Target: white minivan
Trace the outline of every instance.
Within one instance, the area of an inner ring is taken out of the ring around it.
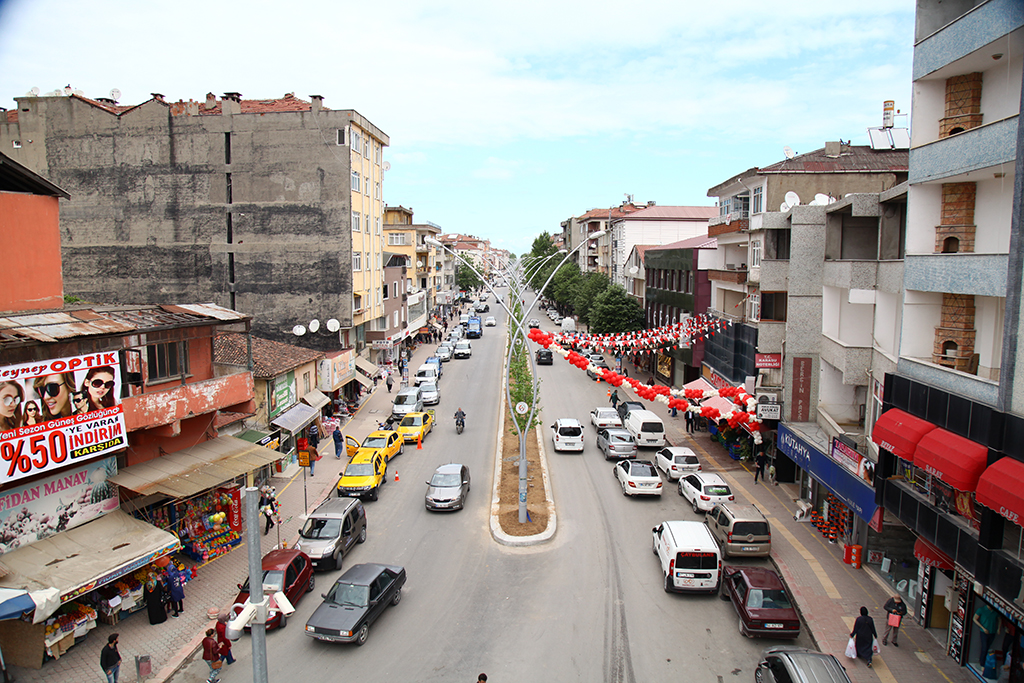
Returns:
[[[438,368],[436,364],[432,363],[426,363],[428,364],[421,365],[417,371],[414,380],[414,385],[418,386],[424,383],[432,383],[436,384],[439,378]]]
[[[647,410],[633,410],[628,413],[624,422],[624,426],[634,438],[638,447],[665,447],[665,427],[660,417],[651,411]]]
[[[723,567],[719,546],[705,524],[693,521],[665,521],[652,529],[654,551],[659,559],[664,579],[664,591],[669,592],[695,592],[714,593],[718,591],[721,582]]]

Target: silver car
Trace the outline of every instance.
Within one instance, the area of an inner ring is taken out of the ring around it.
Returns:
[[[427,483],[428,488],[425,497],[425,507],[429,510],[458,510],[463,508],[470,489],[470,476],[468,467],[460,464],[446,464],[437,468],[431,478]]]
[[[596,441],[598,449],[602,452],[607,460],[614,459],[631,459],[637,457],[637,446],[633,437],[627,430],[619,428],[606,428],[597,430],[597,437]]]
[[[438,346],[435,352],[435,356],[443,362],[447,362],[451,360],[452,354],[453,344],[450,345],[446,342]]]
[[[426,382],[419,386],[422,396],[423,405],[438,405],[440,398],[439,390],[436,383]]]

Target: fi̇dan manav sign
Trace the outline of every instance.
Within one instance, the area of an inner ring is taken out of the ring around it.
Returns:
[[[118,352],[103,352],[94,354],[54,359],[0,368],[0,484],[77,464],[124,449],[127,444],[126,428],[120,399],[121,385]]]

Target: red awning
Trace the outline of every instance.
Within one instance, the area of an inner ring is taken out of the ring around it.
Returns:
[[[893,453],[902,459],[913,462],[914,452],[921,439],[928,433],[936,428],[932,423],[916,417],[896,408],[892,408],[880,416],[876,422],[872,431],[872,440],[880,447]]]
[[[1024,467],[1024,463],[1009,457],[1003,457],[987,468],[979,480],[976,493],[977,501],[1011,521],[1024,527]]]
[[[951,558],[932,544],[922,538],[918,538],[914,547],[914,555],[918,560],[926,565],[940,569],[948,570],[953,569],[954,562]]]
[[[975,491],[980,477],[987,467],[987,448],[978,443],[952,433],[944,429],[936,428],[923,437],[916,448],[913,461],[915,465],[934,475],[953,488],[960,491],[971,492]]]

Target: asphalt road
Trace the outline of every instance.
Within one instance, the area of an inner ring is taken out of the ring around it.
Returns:
[[[267,634],[270,682],[317,681],[343,677],[347,681],[475,681],[477,673],[486,672],[490,681],[577,681],[619,683],[671,680],[714,683],[752,679],[760,650],[772,643],[740,636],[733,607],[716,596],[685,596],[664,593],[658,561],[651,551],[651,527],[667,519],[698,519],[669,485],[661,499],[642,500],[622,497],[609,463],[598,454],[588,416],[591,407],[606,404],[607,385],[591,382],[583,372],[561,361],[539,368],[544,426],[559,417],[575,417],[588,426],[584,454],[548,454],[558,514],[558,532],[550,543],[528,548],[508,548],[495,543],[489,534],[489,516],[498,416],[505,314],[492,303],[491,310],[500,323],[473,342],[473,358],[445,363],[438,425],[419,450],[410,447],[388,467],[391,479],[398,469],[401,482],[389,481],[376,502],[367,502],[368,540],[346,557],[346,567],[362,562],[401,564],[409,573],[401,604],[386,609],[362,647],[317,642],[304,634],[303,625],[341,570],[316,574],[317,588],[299,603],[286,628]],[[428,513],[423,506],[425,483],[437,464],[459,462],[469,465],[473,483],[466,510],[454,513]],[[233,647],[238,663],[222,670],[223,683],[250,682],[252,669],[247,635]],[[451,416],[459,405],[468,414],[466,432],[457,436]],[[810,644],[802,635],[797,645]],[[554,328],[544,316],[545,329]]]

